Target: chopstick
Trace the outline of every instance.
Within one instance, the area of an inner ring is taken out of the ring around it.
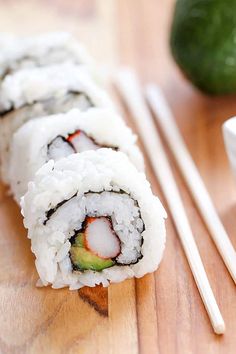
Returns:
[[[188,261],[199,291],[208,314],[214,330],[218,334],[223,334],[225,330],[225,324],[217,304],[200,257],[186,214],[183,204],[166,155],[162,143],[155,126],[153,120],[145,103],[138,80],[134,72],[129,69],[124,69],[119,71],[115,79],[115,83],[118,90],[132,114],[137,124],[138,129],[146,149],[156,176],[164,193],[165,197],[170,209],[177,230]]]
[[[236,283],[236,255],[235,250],[228,236],[211,200],[210,196],[198,171],[179,131],[167,102],[160,88],[156,85],[151,84],[146,87],[146,94],[148,101],[161,128],[171,150],[176,160],[180,170],[193,197],[201,215],[210,232],[211,236],[233,279]]]

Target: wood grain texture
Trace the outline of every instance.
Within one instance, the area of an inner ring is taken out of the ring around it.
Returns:
[[[170,155],[171,162],[196,238],[210,281],[226,323],[227,330],[225,336],[217,337],[213,333],[170,217],[167,223],[168,237],[164,260],[157,272],[138,280],[129,280],[121,284],[112,285],[109,289],[83,289],[78,292],[70,292],[66,289],[56,291],[49,288],[39,289],[35,287],[37,276],[34,266],[34,260],[18,208],[3,186],[0,187],[0,353],[50,353],[155,354],[220,353],[234,354],[236,350],[236,308],[235,287],[203,223]],[[236,186],[231,174],[223,147],[221,128],[223,121],[236,113],[236,97],[208,98],[197,92],[181,75],[171,59],[168,46],[169,29],[174,0],[88,0],[84,1],[62,0],[0,0],[0,31],[9,31],[26,34],[58,29],[71,31],[85,42],[90,50],[107,71],[117,63],[130,64],[136,68],[143,83],[153,80],[161,85],[173,110],[182,133],[235,247],[236,213]],[[147,158],[147,173],[155,193],[165,202]],[[135,130],[132,118],[126,113],[127,122]]]

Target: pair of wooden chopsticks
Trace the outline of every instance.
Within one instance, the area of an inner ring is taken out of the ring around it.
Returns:
[[[151,115],[148,109],[137,77],[131,69],[121,69],[115,79],[115,84],[133,116],[135,120],[155,173],[167,201],[177,230],[188,261],[201,296],[214,330],[218,334],[223,334],[225,330],[225,324],[217,304],[206,274],[183,204],[178,188],[176,183],[166,154],[159,135]],[[219,251],[234,281],[236,282],[236,253],[220,220],[213,205],[209,195],[198,171],[192,159],[182,138],[166,101],[160,89],[155,85],[149,85],[146,89],[146,95],[149,103],[169,145],[193,197]]]

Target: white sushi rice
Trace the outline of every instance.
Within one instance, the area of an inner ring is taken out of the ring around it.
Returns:
[[[103,104],[106,100],[106,104],[112,105],[106,93],[97,86],[91,79],[83,67],[67,63],[51,65],[46,67],[41,67],[22,69],[16,72],[12,75],[8,75],[4,80],[0,88],[0,111],[4,112],[4,111],[12,108],[17,109],[25,105],[49,99],[53,97],[61,97],[67,94],[69,91],[85,93],[93,101],[95,105]]]
[[[85,112],[74,109],[65,114],[54,115],[38,119],[31,120],[22,126],[14,135],[11,146],[11,156],[10,161],[4,160],[7,165],[2,167],[4,171],[9,170],[9,178],[12,191],[17,201],[26,193],[28,182],[32,180],[37,170],[51,158],[56,160],[75,152],[67,143],[61,144],[54,144],[53,149],[53,155],[49,156],[48,146],[59,136],[66,139],[71,134],[79,130],[84,132],[100,146],[113,147],[127,154],[131,161],[140,170],[144,170],[144,164],[142,154],[135,144],[137,138],[125,124],[121,117],[110,110],[99,108],[91,108]],[[84,145],[85,150],[91,147]]]
[[[24,216],[24,223],[28,230],[28,234],[32,242],[32,249],[36,257],[36,265],[42,284],[46,285],[50,284],[55,288],[67,286],[71,289],[77,289],[83,286],[94,286],[99,283],[106,287],[111,282],[118,282],[134,276],[140,277],[147,273],[155,270],[161,260],[165,244],[165,225],[164,220],[166,214],[158,198],[153,195],[144,174],[138,171],[129,161],[125,154],[108,149],[100,149],[96,151],[87,151],[80,154],[75,154],[55,162],[51,160],[40,169],[35,176],[35,180],[29,183],[28,191],[22,199],[22,209]],[[121,261],[129,261],[135,259],[141,250],[142,257],[136,264],[118,266],[116,265],[98,272],[93,271],[77,272],[73,271],[71,261],[69,256],[70,244],[69,240],[75,228],[79,228],[87,214],[98,215],[110,215],[116,232],[120,237],[122,245]],[[57,207],[60,202],[65,202],[47,219],[48,211]]]
[[[82,68],[71,64],[63,64],[31,69],[24,69],[6,77],[1,86],[0,91],[0,111],[14,109],[0,118],[0,136],[1,168],[2,179],[8,184],[8,172],[5,168],[8,162],[13,133],[28,120],[56,113],[62,113],[74,108],[78,108],[81,110],[87,110],[90,106],[101,107],[114,108],[112,102],[104,90],[100,89],[90,78]]]
[[[0,36],[0,45],[1,49],[0,54],[0,79],[6,75],[23,68],[30,68],[68,62],[70,63],[86,65],[92,73],[96,74],[94,61],[89,55],[83,45],[80,44],[71,34],[64,32],[52,32],[30,37],[18,37],[13,35],[7,34]]]

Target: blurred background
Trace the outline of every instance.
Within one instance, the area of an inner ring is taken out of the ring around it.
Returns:
[[[159,72],[158,80],[167,79],[166,74],[170,68],[167,54],[168,50],[168,30],[170,23],[174,2],[173,0],[158,1],[154,0],[145,1],[125,0],[81,0],[77,1],[71,0],[2,0],[0,3],[0,30],[13,32],[26,35],[52,30],[64,30],[69,31],[77,35],[85,44],[98,61],[108,66],[117,64],[119,62],[135,65],[138,69],[145,71],[145,75],[152,77],[155,67],[161,67],[164,69]]]

